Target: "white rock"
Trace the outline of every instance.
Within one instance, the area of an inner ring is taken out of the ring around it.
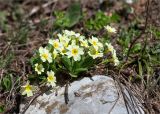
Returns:
[[[135,1],[133,0],[124,0],[126,3],[131,4]]]
[[[67,105],[65,104],[64,99],[64,87],[60,88],[58,91],[58,96],[55,96],[55,92],[48,95],[44,94],[43,95],[38,97],[35,103],[29,107],[25,114],[109,114],[109,112],[111,112],[110,114],[128,114],[127,111],[123,98],[121,94],[116,86],[114,81],[112,78],[105,76],[94,76],[93,79],[94,81],[88,78],[83,78],[82,80],[73,82],[69,88],[68,93],[69,97],[69,101]],[[144,113],[141,108],[139,112],[137,108],[137,114],[144,114]],[[73,92],[77,92],[80,96],[75,96]],[[134,114],[131,109],[129,110],[130,114]],[[23,103],[21,106],[24,107]],[[21,110],[23,109],[22,107]]]
[[[134,4],[132,3],[136,2],[136,0],[110,0],[106,2],[115,2],[122,1],[129,4]],[[102,3],[103,2],[107,0],[99,0],[99,3]]]

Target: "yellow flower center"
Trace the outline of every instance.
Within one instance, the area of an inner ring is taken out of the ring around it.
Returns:
[[[31,90],[31,86],[29,85],[28,84],[25,88],[26,91],[30,91]]]
[[[48,54],[44,53],[42,56],[46,59],[48,58]]]
[[[95,55],[98,55],[100,53],[97,51],[96,50]]]
[[[55,80],[54,76],[50,75],[48,77],[48,81],[52,81]]]
[[[78,54],[78,50],[76,49],[72,49],[72,53],[73,55],[77,55]]]
[[[94,41],[91,43],[95,46],[98,44],[96,43],[98,42]]]
[[[54,42],[53,46],[55,47],[53,48],[58,48],[59,46],[58,42]]]
[[[65,43],[64,46],[67,47],[68,47],[68,43]]]

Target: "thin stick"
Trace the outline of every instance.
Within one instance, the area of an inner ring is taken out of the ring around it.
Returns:
[[[68,85],[69,85],[67,81],[65,88],[64,95],[65,102],[67,105],[69,100],[68,95]]]

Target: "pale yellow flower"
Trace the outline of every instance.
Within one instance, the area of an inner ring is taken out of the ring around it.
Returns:
[[[53,87],[57,86],[56,85],[56,80],[55,73],[51,70],[52,71],[47,71],[47,77],[48,75],[47,80],[48,83],[47,84],[52,86]]]
[[[22,86],[22,90],[23,89],[22,95],[27,95],[27,97],[33,96],[33,86],[30,85],[28,81],[26,84],[27,85]]]
[[[76,34],[74,31],[64,30],[63,33],[67,36],[72,36]]]
[[[49,44],[53,45],[54,49],[59,49],[60,47],[60,43],[58,39],[52,40],[51,38],[49,41]]]
[[[113,52],[114,51],[114,47],[110,44],[112,43],[106,43],[107,49],[109,52]]]
[[[58,38],[60,41],[61,42],[66,39],[67,39],[67,36],[61,34],[57,34]]]
[[[59,50],[59,51],[61,55],[65,55],[67,51],[65,47],[63,46],[61,46]]]
[[[119,65],[119,61],[117,56],[116,55],[116,51],[114,50],[112,54],[112,56],[113,62],[115,66]]]
[[[44,68],[42,64],[40,64],[36,63],[35,66],[35,70],[38,74],[42,74],[40,73],[44,72]]]
[[[79,33],[75,33],[74,35],[77,39],[78,37],[79,39],[80,35]]]
[[[89,44],[90,42],[97,51],[100,46],[102,49],[103,45],[101,42],[99,42],[98,38],[92,36],[92,37],[93,38],[89,39]]]
[[[75,36],[75,38],[79,38],[81,36],[80,33],[76,33],[73,31],[64,30],[63,32],[65,36],[72,37],[70,36]]]
[[[79,38],[79,40],[80,42],[85,40],[85,36],[82,36],[82,34]]]
[[[83,49],[83,48],[78,47],[80,46],[74,45],[69,45],[67,49],[70,50],[66,53],[68,56],[68,58],[73,57],[73,58],[75,61],[79,61],[81,59],[81,55],[83,55],[84,54]]]
[[[81,46],[88,48],[89,47],[88,42],[87,40],[83,40],[85,41],[81,41]]]
[[[99,51],[101,50],[97,50],[93,47],[90,47],[90,49],[88,53],[93,59],[95,59],[99,57],[103,57],[103,53],[101,52]]]
[[[60,42],[64,47],[68,47],[69,41],[72,39],[69,38],[67,38],[69,37],[63,34],[62,36],[62,34],[58,34],[58,39],[59,37]]]
[[[48,52],[50,51],[45,48],[41,47],[39,49],[40,56],[42,61],[44,62],[48,61],[50,64],[52,62],[52,58],[51,53]]]
[[[89,47],[88,43],[88,39],[87,41],[84,36],[80,36],[79,38],[80,44],[83,48],[84,47],[88,48]]]
[[[104,26],[106,30],[110,33],[116,33],[116,29],[108,25],[106,26]]]

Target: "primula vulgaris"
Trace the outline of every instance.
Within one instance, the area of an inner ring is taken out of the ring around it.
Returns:
[[[75,38],[79,38],[81,35],[78,33],[76,33],[73,31],[64,30],[63,32],[64,34],[65,35],[69,37],[74,36]]]
[[[27,82],[26,85],[22,86],[22,95],[27,95],[27,97],[33,96],[33,86],[28,83],[30,82]]]
[[[74,31],[64,30],[63,33],[67,36],[72,36],[76,34]]]
[[[67,51],[66,48],[67,47],[61,46],[59,50],[59,53],[63,56],[64,54],[65,56]]]
[[[94,47],[90,47],[90,49],[88,53],[93,59],[95,59],[99,57],[103,57],[103,52],[99,49],[95,49]]]
[[[52,62],[52,58],[51,54],[48,49],[41,47],[39,49],[40,56],[42,61],[44,62],[48,61],[50,64]]]
[[[85,72],[91,67],[94,65],[97,58],[103,63],[104,63],[109,60],[114,63],[115,66],[119,64],[119,61],[116,55],[116,52],[113,47],[110,43],[105,43],[105,45],[102,44],[100,40],[99,41],[97,37],[92,37],[88,39],[84,36],[78,33],[76,33],[72,31],[64,30],[62,33],[57,35],[57,39],[50,39],[47,46],[45,47],[41,47],[39,48],[39,52],[33,60],[34,66],[33,66],[35,71],[42,82],[46,81],[45,85],[46,84],[49,86],[55,87],[56,85],[56,72],[58,75],[58,72],[63,70],[67,74],[73,77],[77,77],[80,73]],[[27,82],[26,86],[22,86],[23,90],[23,95],[27,94],[27,96],[32,96],[33,94],[33,86],[32,86]],[[108,53],[108,52],[111,53],[111,59],[105,58],[107,59],[102,58],[104,55]],[[87,64],[88,60],[89,58],[90,65]],[[82,64],[86,64],[86,65],[83,66]],[[111,31],[114,32],[114,31],[115,30]]]
[[[116,33],[116,29],[108,25],[106,27],[105,25],[105,29],[109,32],[107,33]]]
[[[119,61],[116,54],[116,51],[111,44],[112,43],[106,43],[107,49],[106,53],[107,52],[111,52],[112,56],[112,62],[113,62],[115,66],[119,65]]]
[[[35,66],[35,70],[38,74],[42,74],[40,73],[44,72],[44,68],[42,64],[40,64],[36,63]]]
[[[68,47],[68,45],[71,39],[69,38],[67,38],[69,37],[64,34],[62,35],[63,34],[59,34],[57,35],[60,41],[62,47],[63,44],[64,47]]]
[[[88,40],[86,40],[84,36],[80,36],[82,37],[79,37],[80,45],[83,47],[88,48],[89,47]]]
[[[102,48],[103,46],[104,45],[100,42],[99,42],[98,38],[92,36],[92,37],[93,38],[89,39],[89,44],[90,42],[97,51],[99,47]]]
[[[113,45],[112,47],[111,43],[106,43],[107,48],[107,52],[110,51],[108,52],[113,52],[114,50]]]
[[[119,61],[117,55],[116,56],[116,51],[114,50],[112,54],[112,59],[115,66],[119,65]]]
[[[58,39],[52,40],[51,38],[49,41],[49,44],[53,45],[54,49],[57,49],[57,51],[60,47],[60,43]]]
[[[52,71],[47,71],[47,83],[50,87],[50,85],[53,87],[57,86],[56,85],[56,80],[55,73],[51,70]]]
[[[83,49],[84,48],[81,48],[73,43],[72,45],[69,45],[67,49],[70,50],[66,53],[68,57],[69,58],[74,57],[72,58],[76,61],[80,61],[81,57],[81,55],[83,55],[84,54]]]

